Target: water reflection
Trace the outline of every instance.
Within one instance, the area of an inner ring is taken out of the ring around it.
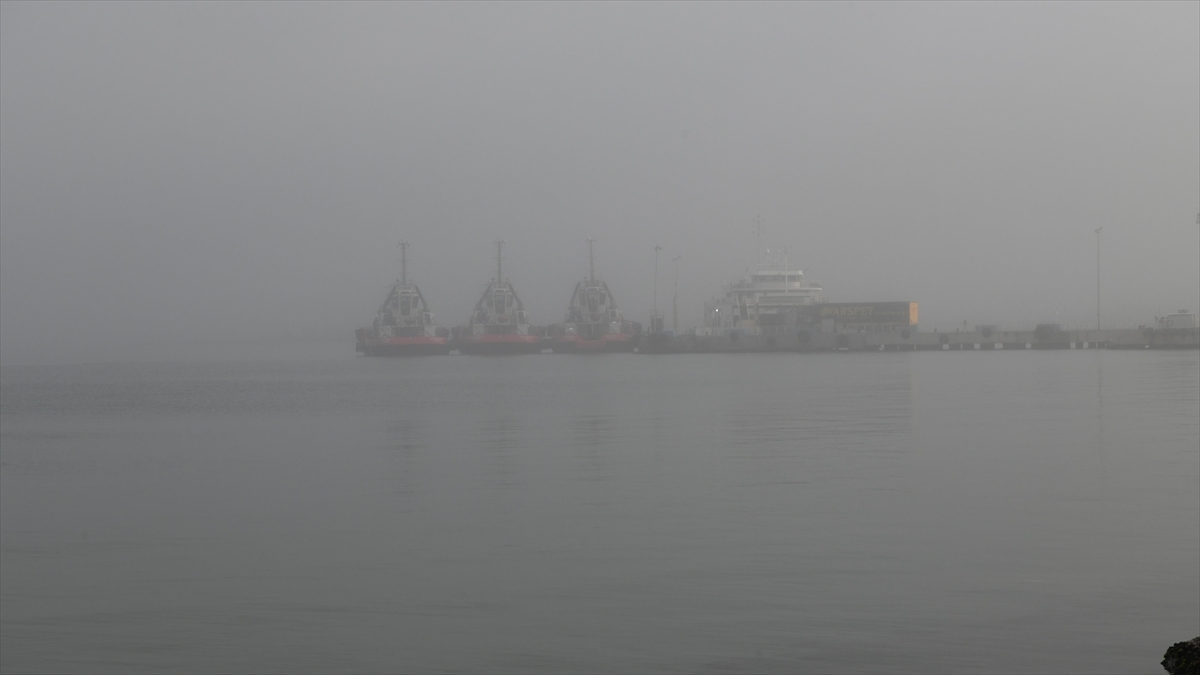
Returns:
[[[573,453],[576,463],[576,469],[581,480],[588,481],[604,481],[613,477],[615,470],[614,457],[618,419],[614,414],[589,413],[572,416],[570,423]]]
[[[777,397],[758,398],[733,406],[723,415],[722,424],[727,431],[728,445],[761,448],[765,445],[780,445],[794,449],[809,440],[845,439],[856,443],[876,437],[910,431],[913,417],[912,389],[908,380],[902,380],[805,390],[801,387]],[[864,415],[863,410],[870,410],[870,415]]]
[[[529,441],[523,424],[515,417],[496,417],[479,420],[475,429],[475,439],[481,451],[479,459],[483,460],[488,484],[501,489],[510,489],[520,486],[527,478],[521,471],[521,450]]]
[[[387,429],[387,453],[391,461],[386,462],[381,478],[391,486],[390,492],[403,496],[417,495],[428,483],[426,467],[426,452],[429,447],[429,425],[425,421],[413,419],[402,419],[393,422]]]
[[[1196,614],[1196,440],[1200,432],[1197,354],[1061,353],[818,355],[653,358],[481,360],[453,357],[425,362],[346,363],[345,388],[318,388],[284,417],[273,404],[219,414],[163,416],[155,404],[116,416],[105,397],[92,410],[42,415],[36,400],[66,401],[63,391],[12,390],[3,411],[2,525],[3,671],[99,669],[97,644],[129,670],[229,670],[496,671],[983,671],[1146,671],[1172,629]],[[225,392],[257,384],[232,371],[226,385],[201,387],[200,410],[216,410]],[[300,384],[319,375],[298,364],[276,379]],[[405,378],[381,375],[380,368],[408,368]],[[211,648],[232,641],[241,657]],[[98,544],[129,541],[119,552]]]

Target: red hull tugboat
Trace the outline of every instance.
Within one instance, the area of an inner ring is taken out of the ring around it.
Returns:
[[[531,354],[541,352],[541,339],[530,325],[522,303],[509,281],[502,277],[501,254],[503,241],[497,241],[497,277],[487,287],[476,305],[465,334],[457,345],[460,352],[468,354]]]
[[[578,353],[615,352],[631,352],[638,346],[641,324],[625,320],[617,307],[610,291],[605,282],[597,280],[594,273],[593,239],[588,237],[589,257],[589,277],[577,284],[573,293],[565,323],[553,327],[548,343],[555,352]]]
[[[449,330],[434,325],[434,318],[418,286],[407,282],[406,271],[406,256],[407,242],[401,242],[401,277],[393,286],[379,310],[372,326],[356,329],[357,351],[369,356],[400,356],[448,354],[450,349],[448,342]]]

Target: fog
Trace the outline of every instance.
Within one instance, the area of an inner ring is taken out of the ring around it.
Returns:
[[[824,285],[832,301],[911,300],[919,302],[923,329],[973,323],[1092,325],[1096,310],[1096,229],[1101,227],[1101,311],[1105,328],[1149,324],[1157,314],[1200,306],[1200,3],[792,3],[788,4],[46,3],[0,3],[0,361],[16,364],[263,354],[311,343],[351,356],[354,328],[369,323],[398,270],[396,243],[409,241],[409,269],[443,325],[462,324],[494,271],[494,240],[505,240],[505,268],[536,324],[562,321],[573,286],[587,270],[586,236],[596,236],[597,268],[628,317],[646,322],[652,304],[658,244],[658,308],[669,310],[678,255],[680,325],[698,325],[702,304],[756,261],[756,218],[761,218],[761,246]]]

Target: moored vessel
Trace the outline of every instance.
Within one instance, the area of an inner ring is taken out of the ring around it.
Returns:
[[[356,350],[368,356],[405,356],[447,354],[451,348],[448,343],[449,329],[436,327],[434,317],[418,286],[408,281],[406,271],[406,258],[407,242],[401,242],[401,276],[395,283],[378,311],[372,326],[355,330],[357,341]]]
[[[468,354],[529,354],[541,351],[542,345],[536,329],[530,325],[523,304],[509,280],[504,279],[502,272],[502,251],[503,241],[497,241],[497,274],[495,280],[489,283],[474,309],[464,335],[459,336],[455,343],[460,352]]]
[[[791,331],[812,306],[823,303],[822,284],[805,281],[803,270],[788,270],[786,262],[781,269],[774,266],[760,268],[742,279],[727,285],[723,297],[705,302],[704,327],[699,334],[719,335],[734,331],[739,333],[768,335]]]
[[[640,325],[624,319],[606,283],[597,279],[594,270],[594,239],[587,238],[589,258],[589,273],[586,279],[577,283],[573,292],[565,322],[549,327],[547,343],[553,351],[569,353],[624,352],[632,351],[637,347],[640,334]]]

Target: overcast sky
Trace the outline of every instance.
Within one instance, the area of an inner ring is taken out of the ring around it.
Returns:
[[[354,327],[369,323],[397,271],[396,242],[410,241],[410,270],[443,325],[462,324],[494,270],[494,239],[506,240],[506,269],[536,323],[561,321],[574,284],[587,270],[586,236],[597,236],[597,266],[628,317],[645,322],[652,305],[655,243],[661,245],[658,306],[669,309],[677,254],[681,323],[697,325],[703,304],[755,260],[755,216],[763,218],[762,244],[823,284],[832,301],[916,300],[924,328],[971,322],[1020,327],[1043,321],[1090,325],[1096,316],[1096,228],[1101,227],[1102,314],[1113,325],[1149,324],[1157,314],[1200,306],[1200,3],[436,3],[4,3],[0,4],[0,359],[5,363],[120,360],[194,346],[230,356],[275,342],[341,341],[352,355]]]

